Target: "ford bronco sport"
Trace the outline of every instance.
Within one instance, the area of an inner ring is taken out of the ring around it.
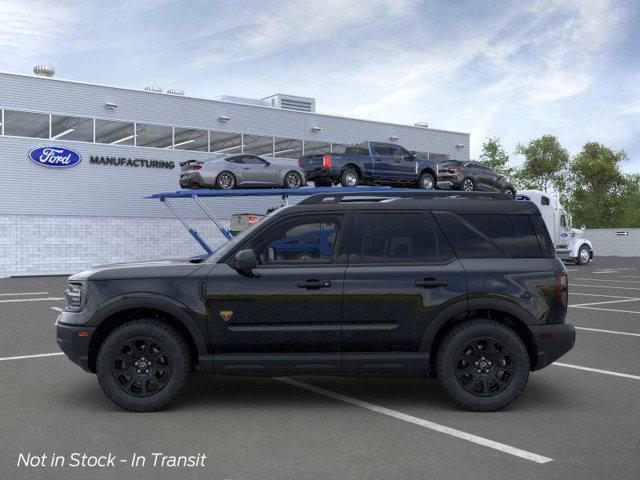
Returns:
[[[317,375],[437,377],[449,397],[461,407],[476,411],[495,411],[512,403],[525,388],[530,371],[545,367],[572,348],[575,337],[574,326],[565,322],[568,297],[567,273],[563,263],[554,256],[553,246],[536,205],[526,201],[513,201],[503,194],[428,192],[342,193],[338,191],[308,196],[297,205],[277,210],[204,258],[100,267],[70,276],[65,308],[57,320],[57,342],[70,359],[87,371],[96,373],[103,391],[117,406],[134,411],[160,410],[178,395],[192,370],[217,374],[257,376]]]

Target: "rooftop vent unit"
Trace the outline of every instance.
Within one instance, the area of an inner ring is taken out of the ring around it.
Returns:
[[[245,97],[234,96],[228,95],[222,95],[216,99],[227,102],[243,104],[249,105],[264,106],[269,106],[270,104],[264,100]]]
[[[144,89],[145,91],[157,93],[162,93],[162,88],[158,86],[148,85],[150,86],[145,86]]]
[[[263,99],[263,100],[268,102],[268,106],[304,112],[315,112],[315,99],[307,97],[302,97],[278,93]]]
[[[429,128],[429,126],[427,122],[416,122],[414,125],[414,126],[424,128]]]
[[[50,66],[42,65],[38,65],[33,68],[33,73],[37,76],[50,78],[54,76],[55,74],[55,68]]]
[[[179,96],[184,96],[185,94],[186,93],[182,90],[178,89],[169,89],[168,91],[167,89],[167,94]]]

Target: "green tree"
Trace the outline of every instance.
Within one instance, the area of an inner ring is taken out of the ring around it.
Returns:
[[[497,137],[487,137],[482,146],[482,151],[479,157],[480,162],[500,174],[509,177],[513,176],[514,170],[513,168],[507,165],[510,159],[506,151],[503,147],[499,138]]]
[[[631,178],[627,180],[620,170],[619,163],[626,160],[627,156],[624,150],[614,151],[610,148],[597,142],[588,142],[582,148],[579,154],[575,156],[570,165],[571,194],[569,204],[576,225],[585,224],[593,228],[622,226],[626,215],[631,215],[632,206],[629,202],[629,197],[635,191],[637,196],[638,183]]]
[[[540,189],[546,192],[552,187],[559,194],[566,188],[566,174],[569,161],[569,152],[563,148],[556,137],[552,135],[544,135],[539,138],[531,140],[526,144],[519,144],[516,149],[516,153],[524,156],[525,160],[522,166],[517,172],[517,178],[519,185],[528,188]]]
[[[619,227],[640,228],[640,174],[631,174],[624,176],[623,212]]]

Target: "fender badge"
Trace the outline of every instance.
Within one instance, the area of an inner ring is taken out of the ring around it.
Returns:
[[[221,317],[224,321],[228,321],[232,316],[233,315],[233,311],[220,311],[219,313]]]

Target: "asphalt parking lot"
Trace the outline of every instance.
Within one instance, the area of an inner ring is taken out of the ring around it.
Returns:
[[[570,266],[570,320],[578,327],[576,347],[556,364],[532,374],[522,397],[507,410],[496,413],[472,413],[458,410],[445,397],[435,380],[405,379],[395,380],[306,377],[289,384],[284,380],[195,376],[185,392],[164,412],[134,415],[115,408],[102,393],[94,376],[83,372],[61,355],[36,356],[58,352],[52,326],[62,302],[65,277],[12,278],[0,280],[0,480],[35,478],[52,479],[94,478],[277,479],[287,478],[388,479],[578,478],[583,479],[640,479],[640,259],[599,258],[587,267]],[[179,468],[121,465],[109,468],[17,467],[19,453],[70,455],[73,451],[97,455],[112,453],[123,458],[160,452],[175,455],[207,454],[206,467]]]

